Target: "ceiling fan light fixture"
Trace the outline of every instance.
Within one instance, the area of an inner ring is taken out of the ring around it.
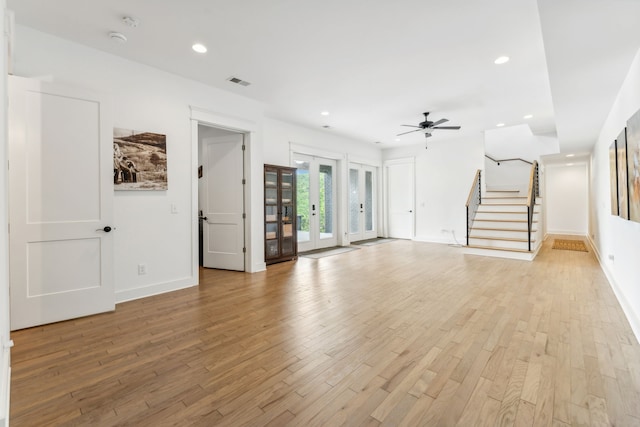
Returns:
[[[499,123],[495,126],[498,127],[504,127],[505,125],[505,123]]]
[[[330,113],[327,111],[322,111],[320,114],[323,116],[328,116]]]
[[[494,63],[497,65],[499,65],[504,64],[508,62],[510,58],[507,56],[501,56],[496,59],[495,59]]]

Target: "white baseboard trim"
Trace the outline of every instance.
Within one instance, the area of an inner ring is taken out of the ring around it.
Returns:
[[[444,237],[434,237],[416,236],[411,240],[418,242],[432,243],[445,244],[454,245],[456,244],[452,237],[448,236]],[[464,241],[460,241],[458,238],[460,246],[466,245],[466,238]]]
[[[547,230],[545,235],[565,235],[582,237],[586,237],[586,233],[582,232],[573,231],[553,230]]]
[[[253,268],[250,272],[249,270],[248,273],[255,273],[265,271],[267,267],[265,262],[262,262],[254,264]]]
[[[632,330],[637,340],[640,342],[640,320],[633,309],[633,307],[626,298],[614,278],[612,273],[607,266],[602,260],[602,258],[595,243],[588,234],[587,238],[605,275],[608,281],[630,324]]]
[[[2,373],[0,387],[0,426],[5,427],[9,427],[10,401],[10,389],[11,379],[10,356],[10,349],[2,349],[3,353],[2,360],[2,367],[0,367]]]
[[[145,286],[139,288],[116,291],[116,304],[120,303],[170,292],[198,285],[198,278],[189,277],[173,281]]]

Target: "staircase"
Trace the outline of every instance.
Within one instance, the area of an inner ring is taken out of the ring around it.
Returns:
[[[468,244],[464,252],[469,254],[528,260],[533,260],[540,246],[541,240],[541,233],[539,225],[541,206],[541,199],[537,197],[533,215],[531,235],[531,249],[529,249],[528,226],[527,195],[523,195],[517,190],[502,190],[498,191],[487,191],[482,196],[469,232]]]
[[[539,178],[538,163],[534,161],[531,168],[528,190],[524,194],[517,190],[482,191],[482,171],[478,169],[466,204],[467,218],[467,245],[464,252],[468,254],[527,260],[534,260],[541,245],[542,238],[541,215],[541,201],[539,189]]]

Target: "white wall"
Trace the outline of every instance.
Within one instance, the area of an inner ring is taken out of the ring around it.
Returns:
[[[534,135],[527,124],[513,126],[489,130],[485,131],[485,146],[486,154],[496,160],[520,158],[530,162],[539,161],[542,155],[559,153],[559,144],[557,138]],[[531,165],[521,161],[509,161],[499,164],[485,157],[485,181],[487,189],[511,189],[526,192],[528,188],[531,170]]]
[[[546,233],[553,234],[564,234],[586,236],[588,232],[588,214],[589,210],[588,193],[588,171],[586,163],[577,163],[571,166],[567,166],[563,164],[545,166],[544,194],[545,223]]]
[[[415,225],[416,235],[414,240],[445,243],[454,243],[452,232],[443,233],[443,229],[454,230],[456,239],[461,243],[466,243],[466,213],[465,206],[477,170],[484,168],[484,141],[482,133],[475,138],[438,141],[436,136],[428,140],[428,150],[422,145],[383,150],[383,161],[409,157],[415,157],[416,182],[415,187],[416,200]]]
[[[0,56],[0,100],[2,100],[2,107],[0,111],[0,166],[0,213],[0,364],[0,425],[8,425],[8,400],[10,373],[10,361],[8,343],[10,338],[9,333],[10,324],[9,319],[9,263],[8,240],[8,198],[7,149],[7,120],[6,97],[7,75],[5,51],[7,40],[5,34],[5,14],[6,0],[0,0],[0,32],[3,36],[3,50]]]
[[[339,194],[338,209],[340,213],[338,245],[349,245],[349,240],[347,231],[348,211],[347,206],[348,188],[347,176],[348,162],[354,162],[377,167],[377,183],[378,195],[378,235],[382,235],[381,150],[373,144],[368,144],[335,135],[331,131],[317,130],[310,129],[270,118],[265,118],[263,122],[264,163],[282,166],[291,166],[291,153],[295,152],[334,159],[338,161],[338,188]]]
[[[116,231],[114,237],[115,252],[114,271],[117,302],[197,284],[198,275],[193,265],[193,250],[192,231],[197,220],[192,192],[192,180],[196,175],[194,153],[192,153],[192,130],[190,106],[195,106],[221,115],[259,124],[262,118],[262,105],[254,101],[136,63],[23,27],[17,27],[16,39],[15,74],[26,77],[39,78],[87,88],[110,95],[113,105],[114,126],[124,128],[167,134],[168,176],[168,191],[115,191],[114,212]],[[264,264],[260,233],[250,246],[255,264]],[[252,144],[258,146],[252,152],[257,159],[252,159],[261,177],[262,152],[259,132]],[[252,199],[262,203],[262,187],[252,189]],[[137,273],[137,264],[147,264],[147,274],[140,277]],[[262,224],[262,217],[255,216],[249,221]],[[178,214],[171,214],[171,204],[177,205]],[[257,215],[262,213],[262,209],[257,209]]]
[[[640,50],[636,55],[627,77],[604,125],[594,149],[591,160],[592,177],[591,182],[592,189],[590,235],[600,261],[629,320],[636,336],[640,339],[640,264],[637,259],[640,248],[640,224],[610,214],[609,146],[625,126],[627,119],[640,109]]]

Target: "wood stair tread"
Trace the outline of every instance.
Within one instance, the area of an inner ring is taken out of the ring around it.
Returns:
[[[525,220],[519,220],[499,219],[481,219],[475,218],[474,221],[493,222],[509,222],[514,223],[512,222],[519,223],[526,223],[529,221]],[[532,221],[533,223],[537,223],[537,221]]]
[[[478,236],[470,235],[469,238],[472,239],[496,240],[503,241],[518,242],[527,243],[528,241],[527,239],[517,238],[502,237],[490,236]],[[531,239],[531,243],[535,243],[535,239]]]
[[[530,253],[531,251],[525,249],[509,248],[494,247],[478,245],[468,245],[467,248],[479,249],[494,250],[508,252]]]
[[[481,227],[472,227],[471,230],[475,230],[494,231],[498,231],[519,232],[525,232],[525,233],[529,230],[525,229],[517,229],[501,228]],[[538,231],[536,230],[538,229],[534,229],[530,231],[533,233]]]

